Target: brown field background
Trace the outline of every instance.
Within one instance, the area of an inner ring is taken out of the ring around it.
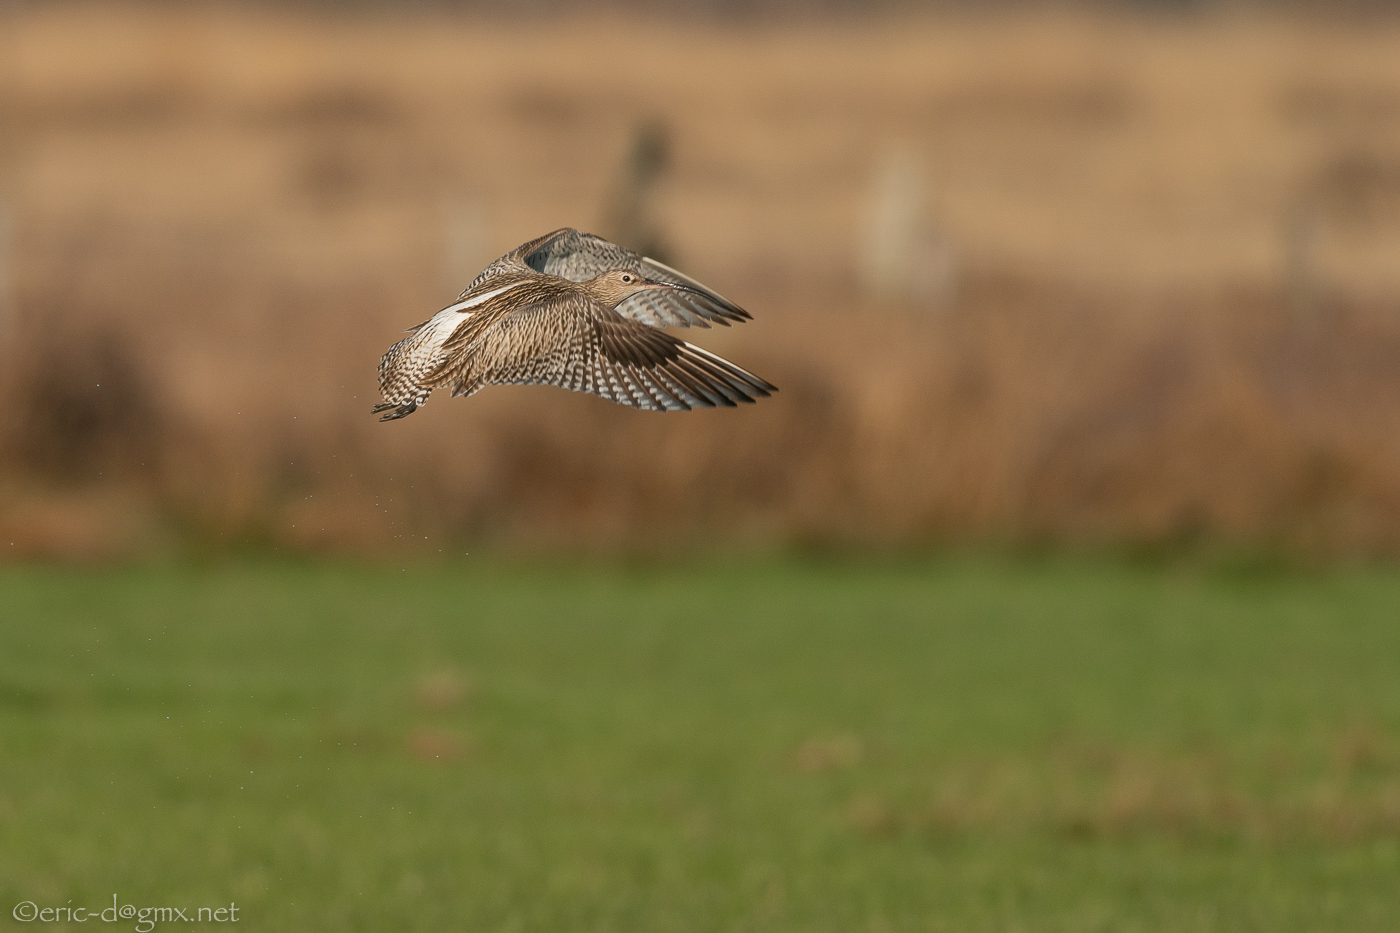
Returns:
[[[1149,19],[1049,12],[733,24],[610,17],[601,20],[292,12],[214,5],[156,7],[69,5],[0,9],[0,339],[7,415],[0,424],[0,558],[109,558],[198,547],[429,554],[472,549],[627,552],[804,545],[897,548],[954,542],[1259,546],[1327,556],[1400,552],[1400,24],[1242,15]],[[402,331],[451,301],[481,265],[526,239],[565,224],[607,233],[635,194],[675,264],[753,311],[753,323],[687,335],[782,387],[777,396],[745,410],[656,416],[548,388],[492,388],[465,402],[439,397],[406,421],[380,425],[370,415],[378,356]],[[642,126],[662,135],[669,158],[648,194],[625,168]]]

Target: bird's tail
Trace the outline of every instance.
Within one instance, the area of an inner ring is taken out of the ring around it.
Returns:
[[[376,404],[371,410],[371,414],[379,414],[383,412],[390,412],[378,420],[387,421],[400,419],[414,412],[418,406],[417,401],[401,404],[390,402]]]
[[[384,415],[378,420],[383,421],[397,420],[412,413],[425,402],[430,389],[423,388],[414,377],[410,366],[405,365],[418,341],[415,335],[403,339],[395,344],[381,357],[378,372],[381,395],[384,401],[373,406],[372,413]]]

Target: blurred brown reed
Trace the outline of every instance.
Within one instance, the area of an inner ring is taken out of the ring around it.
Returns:
[[[0,13],[0,217],[9,217],[4,384],[12,412],[0,428],[0,554],[90,557],[193,543],[359,552],[469,550],[473,544],[562,551],[814,544],[901,546],[953,541],[1175,544],[1213,541],[1329,553],[1395,553],[1400,542],[1400,161],[1393,24],[1353,27],[1264,18],[1141,22],[1092,16],[877,20],[843,26],[680,27],[663,22],[534,24],[434,15],[345,19],[210,5],[197,8],[57,6]],[[491,389],[465,403],[438,399],[407,421],[381,426],[369,416],[379,352],[455,295],[463,241],[494,255],[554,226],[600,227],[638,125],[666,126],[670,161],[647,197],[677,264],[755,312],[755,323],[691,336],[780,385],[781,393],[751,409],[658,417],[547,389]],[[862,288],[870,199],[891,150],[924,165],[921,216],[937,226],[941,263],[956,256],[955,287],[938,295]]]

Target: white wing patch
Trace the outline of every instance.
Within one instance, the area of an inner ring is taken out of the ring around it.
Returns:
[[[434,315],[422,328],[417,336],[419,346],[434,354],[438,352],[443,344],[463,321],[452,308],[447,308]]]
[[[439,316],[451,312],[461,313],[479,305],[490,299],[517,287],[524,283],[516,282],[475,295],[448,307],[439,312]]]

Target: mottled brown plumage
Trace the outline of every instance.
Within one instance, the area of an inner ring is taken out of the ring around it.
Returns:
[[[384,402],[373,409],[387,421],[410,415],[437,388],[449,388],[453,396],[469,396],[486,385],[546,384],[589,393],[635,408],[663,411],[734,405],[767,396],[777,389],[757,376],[659,329],[669,324],[709,326],[708,321],[729,322],[750,319],[744,310],[676,271],[596,237],[566,228],[530,242],[490,264],[458,299],[393,347],[382,357],[378,374]]]
[[[508,273],[532,271],[560,277],[575,282],[587,281],[606,271],[626,270],[657,283],[682,286],[676,289],[644,291],[622,301],[616,310],[622,315],[657,327],[674,326],[709,328],[711,322],[727,325],[752,319],[746,311],[703,285],[666,265],[596,236],[570,228],[563,228],[528,242],[488,265],[459,297],[459,302],[493,279]]]

